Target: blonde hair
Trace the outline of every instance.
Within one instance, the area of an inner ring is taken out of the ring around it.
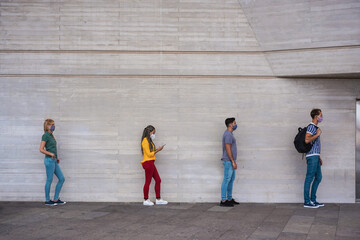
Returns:
[[[46,119],[44,122],[44,132],[47,132],[48,130],[47,126],[48,128],[48,126],[53,124],[54,122],[54,120],[50,119]]]

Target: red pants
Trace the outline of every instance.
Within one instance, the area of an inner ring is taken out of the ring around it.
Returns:
[[[149,198],[148,196],[149,192],[149,188],[152,178],[154,178],[155,182],[155,188],[156,198],[159,199],[160,197],[160,189],[161,179],[156,168],[153,160],[151,161],[147,161],[143,163],[142,164],[143,167],[145,171],[145,182],[143,190],[144,194],[144,198],[145,200]]]

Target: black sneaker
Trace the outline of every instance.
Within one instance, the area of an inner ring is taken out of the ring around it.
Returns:
[[[233,199],[229,200],[226,200],[229,202],[233,204],[234,205],[239,205],[239,202],[238,202]]]
[[[46,201],[45,204],[45,205],[50,206],[55,206],[58,204],[53,201],[51,199],[50,201]]]
[[[234,206],[231,202],[227,201],[223,202],[222,200],[220,203],[221,208],[222,207],[234,207]]]
[[[319,206],[317,206],[311,202],[307,203],[304,203],[304,207],[307,208],[319,208]]]
[[[322,203],[320,203],[316,201],[312,203],[314,204],[314,205],[319,207],[323,207],[326,206]]]
[[[58,205],[64,205],[67,203],[65,201],[61,201],[59,198],[58,200],[53,203],[56,203]]]

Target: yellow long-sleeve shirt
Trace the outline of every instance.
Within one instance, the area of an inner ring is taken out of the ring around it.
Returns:
[[[147,161],[156,160],[155,153],[155,147],[153,143],[152,142],[153,147],[153,151],[151,153],[150,150],[149,143],[147,139],[148,138],[144,138],[142,141],[143,156],[143,160],[140,162],[143,163]]]

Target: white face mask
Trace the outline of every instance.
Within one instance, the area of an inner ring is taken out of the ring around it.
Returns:
[[[155,134],[151,134],[150,137],[154,142],[155,136]]]

